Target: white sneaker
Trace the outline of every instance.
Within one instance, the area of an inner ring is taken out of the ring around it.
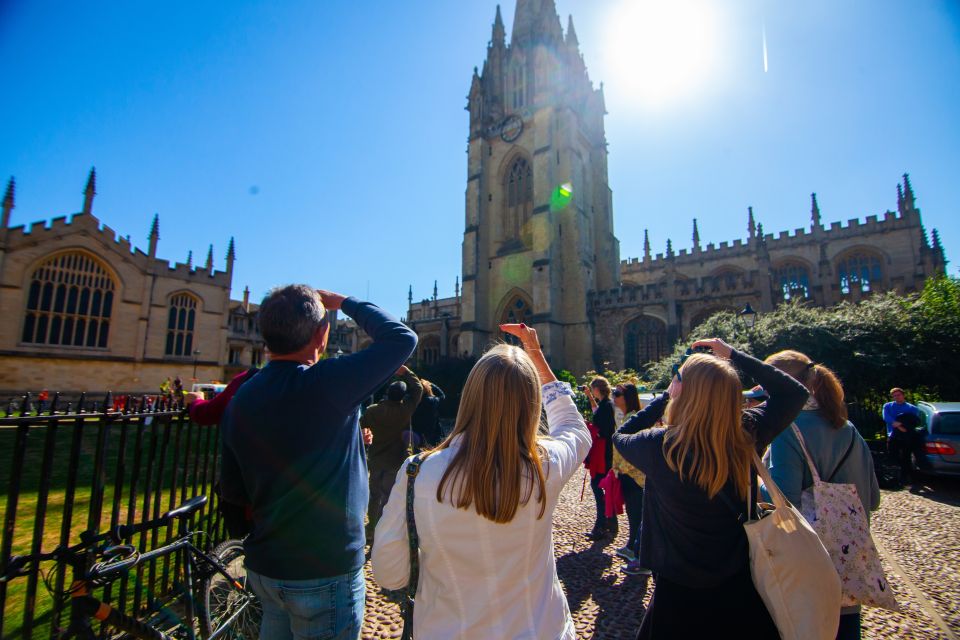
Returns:
[[[625,546],[614,551],[616,555],[628,561],[632,561],[636,559],[636,557],[634,553],[629,547]]]

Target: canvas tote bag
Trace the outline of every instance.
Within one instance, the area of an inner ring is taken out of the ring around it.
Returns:
[[[744,525],[749,544],[751,573],[755,587],[765,604],[783,640],[834,640],[838,629],[841,604],[841,582],[830,556],[816,533],[807,521],[785,497],[776,485],[765,466],[754,451],[753,464],[766,486],[775,506],[774,510],[763,519],[747,521]]]
[[[840,606],[847,607],[861,604],[893,610],[899,610],[895,597],[888,583],[880,561],[879,555],[870,533],[869,524],[855,485],[828,482],[839,469],[835,470],[827,481],[822,480],[814,463],[805,446],[805,442],[797,425],[793,423],[792,428],[799,443],[813,479],[813,485],[801,493],[801,512],[817,533],[828,552],[841,579],[843,592]]]

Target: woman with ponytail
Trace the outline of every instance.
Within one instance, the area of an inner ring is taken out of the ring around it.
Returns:
[[[751,460],[793,421],[808,396],[807,390],[790,376],[745,354],[716,338],[693,343],[691,350],[707,350],[711,353],[693,353],[682,364],[666,392],[622,425],[612,440],[623,458],[646,475],[638,562],[654,572],[655,588],[639,630],[638,639],[663,638],[735,637],[744,640],[776,640],[780,636],[752,581],[749,566],[748,543],[742,522],[756,498],[756,474]],[[769,401],[753,409],[743,409],[738,369],[756,380],[769,393]],[[667,428],[650,428],[662,417]]]
[[[879,488],[869,448],[854,426],[848,420],[843,388],[835,373],[824,365],[815,363],[806,354],[787,349],[770,356],[764,361],[801,382],[811,393],[795,422],[803,438],[805,446],[824,481],[845,484],[854,484],[869,522],[869,512],[878,508],[880,500]],[[771,445],[768,463],[774,481],[792,503],[800,507],[802,491],[813,485],[813,479],[794,429],[787,429],[776,438]],[[860,607],[842,608],[837,640],[860,639]]]

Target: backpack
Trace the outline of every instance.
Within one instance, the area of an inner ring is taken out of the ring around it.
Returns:
[[[814,463],[806,448],[804,440],[796,424],[791,424],[813,478],[813,485],[802,492],[800,511],[817,533],[828,552],[841,579],[842,589],[841,606],[846,607],[862,604],[898,611],[899,607],[882,568],[878,552],[870,533],[868,521],[855,484],[843,484],[830,482],[843,465],[856,441],[856,434],[838,466],[826,480],[822,480]]]

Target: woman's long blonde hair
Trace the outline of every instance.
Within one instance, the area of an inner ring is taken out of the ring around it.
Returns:
[[[678,398],[670,400],[665,413],[665,421],[669,426],[664,438],[663,451],[668,467],[679,474],[681,480],[690,479],[712,498],[732,479],[740,497],[747,499],[750,485],[751,461],[755,445],[751,436],[742,426],[741,382],[733,366],[727,361],[711,355],[695,354],[688,358],[681,368],[682,390]]]
[[[805,386],[816,401],[821,415],[835,428],[839,428],[847,424],[848,416],[843,387],[839,379],[833,371],[824,365],[814,363],[806,354],[793,350],[784,350],[767,357],[765,362],[788,374]]]
[[[467,509],[472,505],[481,516],[498,523],[510,522],[515,516],[519,507],[529,502],[536,486],[540,518],[544,515],[546,506],[545,480],[541,459],[542,452],[537,441],[537,432],[541,414],[541,388],[536,368],[528,355],[521,348],[501,343],[485,353],[470,372],[463,390],[455,426],[449,436],[430,453],[448,448],[455,437],[462,436],[462,440],[437,489],[437,500],[442,502],[447,492],[454,507]]]

